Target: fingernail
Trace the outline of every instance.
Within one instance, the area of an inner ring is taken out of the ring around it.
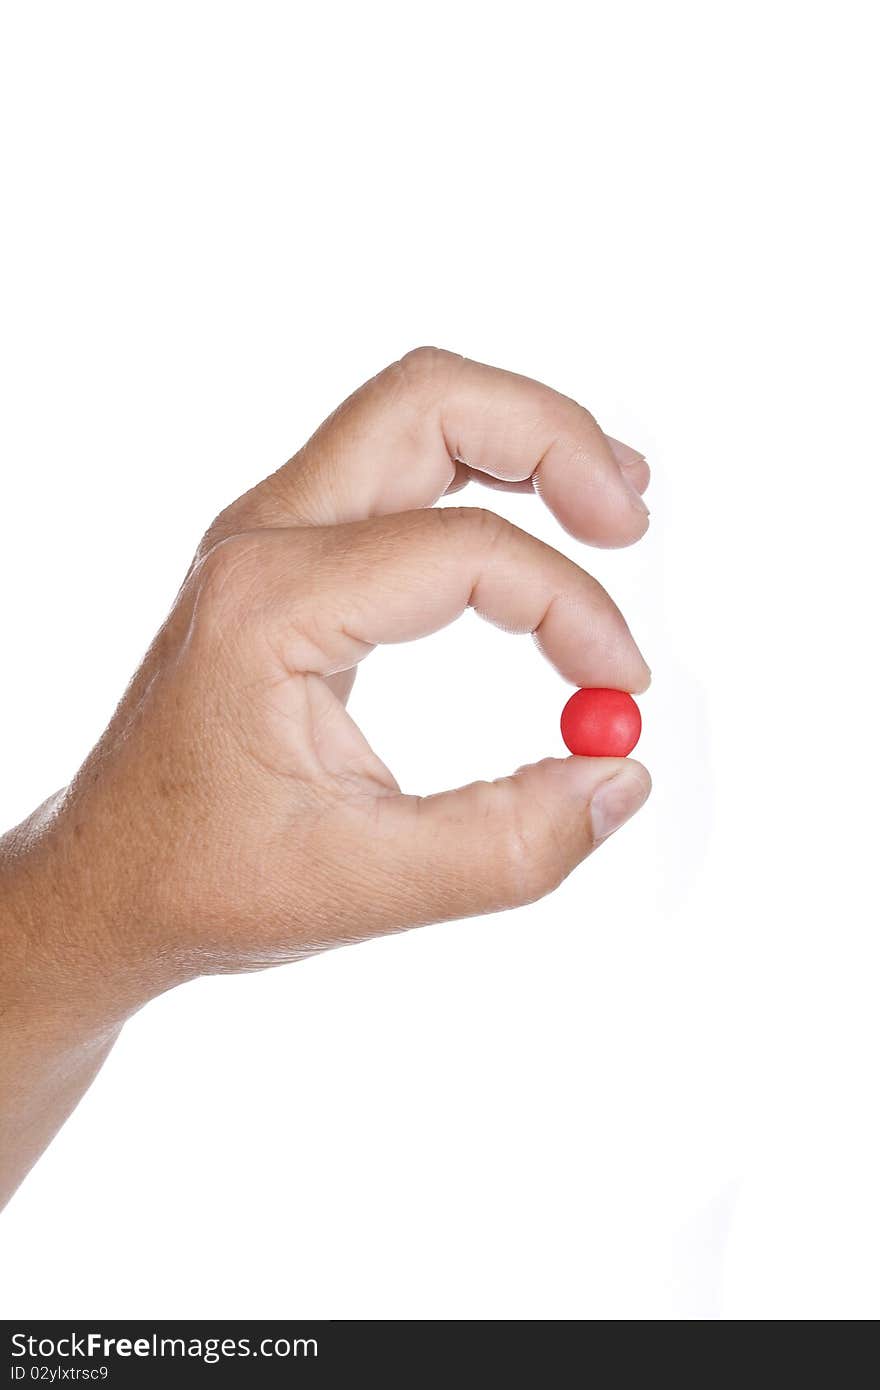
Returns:
[[[650,516],[650,511],[640,494],[628,476],[626,468],[620,467],[619,469],[620,475],[629,495],[629,499],[632,505],[640,512]]]
[[[609,836],[634,815],[647,799],[651,789],[650,779],[644,769],[632,766],[626,768],[599,786],[592,799],[590,806],[591,823],[594,843],[598,844]]]
[[[643,454],[624,443],[606,434],[606,439],[615,458],[619,465],[623,466],[639,462],[644,462],[646,458]]]
[[[618,466],[621,477],[627,489],[630,501],[636,510],[643,514],[650,515],[649,509],[645,503],[640,493],[631,479],[630,470],[634,465],[645,463],[644,455],[622,442],[606,435],[606,439],[612,454]]]

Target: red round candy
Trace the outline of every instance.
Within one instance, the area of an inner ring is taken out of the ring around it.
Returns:
[[[599,757],[625,757],[635,748],[641,733],[641,714],[633,698],[626,692],[612,689],[584,688],[576,691],[567,702],[561,715],[561,730],[563,739],[570,752],[577,755]]]

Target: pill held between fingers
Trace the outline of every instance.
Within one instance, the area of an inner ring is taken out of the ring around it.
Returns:
[[[581,688],[573,694],[564,707],[561,718],[561,733],[566,747],[575,755],[595,757],[626,757],[636,747],[641,731],[641,715],[638,707],[630,694],[624,691],[600,688]]]

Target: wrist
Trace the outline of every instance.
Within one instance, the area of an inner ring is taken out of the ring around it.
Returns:
[[[109,913],[86,866],[80,862],[60,815],[64,792],[48,800],[24,822],[0,839],[0,1009],[6,1029],[58,1031],[72,1042],[113,1035],[130,1015],[162,989],[149,986],[146,972],[125,961],[121,950],[114,947]]]

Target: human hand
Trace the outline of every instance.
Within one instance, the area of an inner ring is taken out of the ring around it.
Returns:
[[[101,740],[65,793],[6,840],[7,856],[21,874],[43,873],[52,910],[40,920],[40,970],[106,1016],[123,1017],[152,995],[199,973],[256,969],[387,931],[519,905],[544,895],[645,800],[651,783],[640,764],[618,759],[547,759],[508,778],[422,798],[403,794],[344,708],[357,665],[377,644],[421,638],[450,622],[469,606],[510,632],[534,632],[543,653],[572,683],[644,690],[650,675],[621,616],[601,586],[568,558],[486,510],[431,506],[471,478],[537,492],[571,534],[596,545],[629,545],[645,532],[647,467],[638,454],[607,439],[586,410],[542,385],[438,351],[422,349],[391,366],[344,403],[290,462],[223,512],[206,534],[174,606]]]

